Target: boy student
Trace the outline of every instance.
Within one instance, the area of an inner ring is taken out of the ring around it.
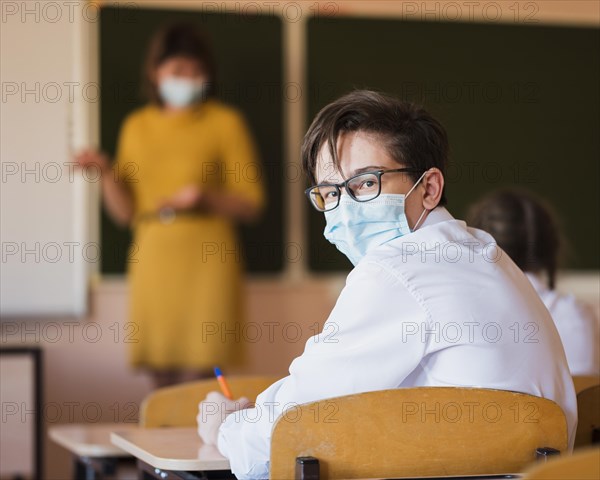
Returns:
[[[199,434],[206,443],[213,443],[230,461],[231,469],[238,478],[268,478],[271,429],[278,414],[296,404],[355,393],[394,388],[425,386],[478,387],[517,391],[551,399],[559,404],[567,417],[569,442],[572,447],[577,420],[575,392],[561,341],[548,311],[523,273],[495,243],[490,235],[453,218],[445,207],[444,175],[448,154],[447,134],[441,124],[422,108],[373,91],[353,91],[319,111],[301,145],[304,168],[313,185],[306,192],[313,206],[326,217],[325,237],[355,264],[321,334],[308,339],[303,354],[293,361],[286,376],[261,393],[251,409],[245,399],[236,403],[213,391],[200,405]],[[328,325],[335,327],[334,339]]]

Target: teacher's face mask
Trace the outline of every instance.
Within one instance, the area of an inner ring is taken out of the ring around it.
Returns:
[[[326,222],[324,233],[325,238],[339,250],[346,255],[353,265],[357,265],[370,249],[388,242],[411,232],[405,213],[405,205],[406,199],[421,181],[426,171],[406,194],[381,194],[376,198],[367,202],[358,202],[352,199],[346,192],[341,196],[339,204],[335,209],[325,212]],[[427,210],[425,208],[412,230],[417,228]]]
[[[205,82],[172,76],[162,80],[159,84],[159,92],[160,96],[165,103],[177,108],[181,108],[189,106],[202,99],[207,89],[207,83]]]

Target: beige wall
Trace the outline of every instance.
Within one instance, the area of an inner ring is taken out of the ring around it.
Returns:
[[[245,2],[238,0],[198,1],[190,0],[137,0],[133,2],[126,0],[95,0],[95,3],[108,5],[133,3],[140,8],[176,8],[189,9],[196,8],[208,11],[227,12],[246,14],[275,12],[296,19],[300,13],[301,19],[316,13],[326,16],[336,16],[349,15],[379,17],[399,17],[409,20],[476,21],[503,22],[508,23],[538,21],[548,24],[597,25],[600,21],[600,13],[597,0],[539,0],[535,1],[521,0],[341,0],[300,0],[292,2],[284,1],[267,1]]]

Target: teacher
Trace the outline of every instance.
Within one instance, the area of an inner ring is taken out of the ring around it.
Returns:
[[[131,365],[151,371],[156,387],[209,376],[212,365],[230,365],[241,361],[242,327],[241,276],[243,272],[243,260],[235,228],[236,222],[253,222],[259,215],[265,202],[256,147],[243,116],[234,108],[215,99],[215,61],[207,41],[193,25],[177,23],[164,27],[152,39],[147,56],[144,74],[145,92],[149,102],[126,117],[120,131],[115,161],[111,162],[106,154],[92,150],[81,152],[76,159],[80,166],[99,168],[102,173],[102,189],[105,208],[117,223],[131,226],[134,234],[128,270],[130,293],[130,320],[135,330],[130,352]]]

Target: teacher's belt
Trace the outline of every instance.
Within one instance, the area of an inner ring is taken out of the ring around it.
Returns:
[[[137,215],[135,219],[135,223],[158,222],[162,224],[170,224],[181,218],[206,218],[208,214],[198,211],[194,211],[176,210],[170,207],[166,207],[154,212],[147,212]]]

